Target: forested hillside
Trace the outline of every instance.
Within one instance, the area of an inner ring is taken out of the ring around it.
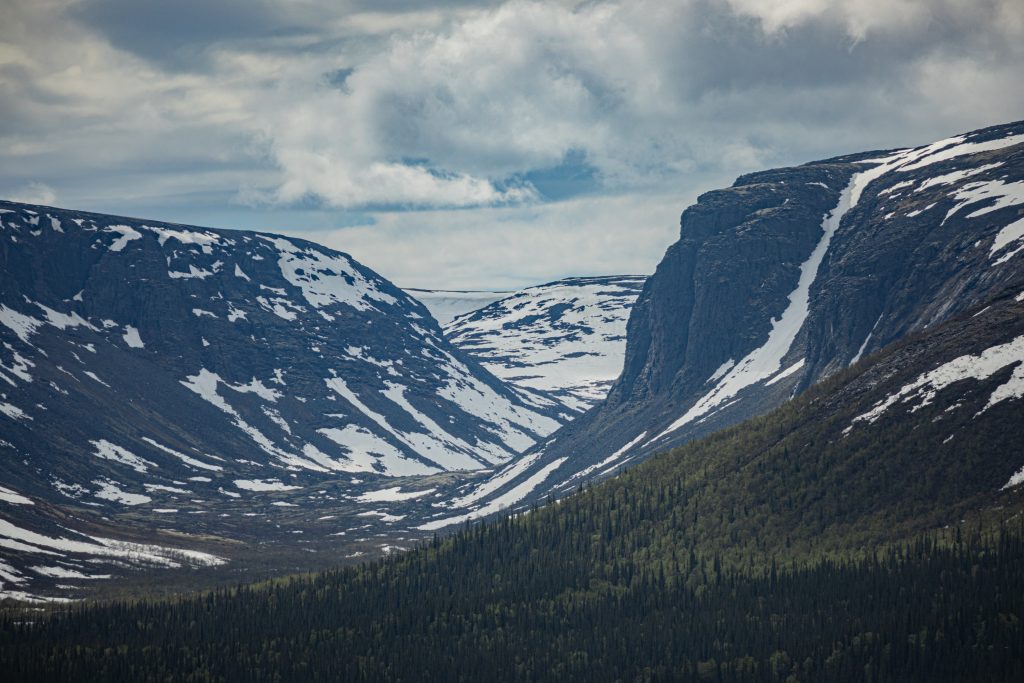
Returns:
[[[412,552],[360,567],[176,601],[77,607],[50,616],[12,612],[0,623],[0,657],[15,680],[400,680],[588,680],[857,681],[1020,680],[1024,673],[1024,530],[1020,515],[1021,400],[1014,395],[1020,356],[1004,353],[1024,337],[1021,297],[1010,295],[872,356],[768,415],[642,463],[621,476],[524,514],[477,526]]]
[[[603,555],[599,525],[579,525],[590,495],[569,504],[570,514],[548,515],[542,522],[509,520],[468,532],[397,560],[264,587],[218,593],[172,605],[121,605],[78,611],[43,628],[4,620],[2,654],[9,680],[342,681],[656,681],[679,680],[738,681],[1017,681],[1024,675],[1024,573],[1024,538],[1020,529],[989,539],[940,545],[927,540],[855,561],[822,561],[793,570],[766,567],[752,573],[724,569],[716,560],[689,555],[682,567],[625,561]],[[565,535],[560,527],[574,525],[579,533]]]

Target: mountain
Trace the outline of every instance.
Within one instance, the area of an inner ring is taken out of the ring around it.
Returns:
[[[558,426],[593,390],[584,381],[559,393],[550,387],[594,362],[609,369],[611,356],[579,355],[615,341],[636,278],[586,279],[531,289],[451,322],[447,338],[422,304],[343,254],[280,236],[197,228],[4,203],[0,303],[0,477],[0,579],[8,596],[100,595],[106,590],[96,577],[118,578],[119,591],[205,585],[319,568],[408,547],[463,522],[557,497],[661,452],[768,412],[823,381],[838,381],[885,354],[976,314],[979,326],[1000,310],[1009,332],[1024,288],[1024,123],[978,131],[910,150],[863,153],[741,177],[731,188],[705,194],[683,213],[681,234],[630,309],[622,371],[604,400],[558,430]],[[879,444],[895,443],[918,458],[935,457],[956,473],[958,453],[989,453],[1000,461],[979,463],[979,475],[952,475],[953,493],[914,505],[944,512],[982,503],[1001,477],[1006,484],[1023,463],[1011,462],[1018,397],[1020,346],[991,327],[966,327],[946,345],[875,379],[880,393],[833,431],[790,446],[871,441],[858,464],[835,469],[861,478]],[[784,479],[743,482],[747,492],[771,485],[776,501],[792,486],[814,499],[836,495]],[[916,416],[934,404],[949,410],[929,424],[956,425],[937,442]],[[898,472],[882,468],[888,476],[848,490],[871,502]],[[935,399],[979,382],[989,393],[946,404]],[[904,423],[929,436],[923,451],[901,431]],[[126,565],[169,567],[158,577],[129,572]],[[730,451],[717,448],[702,453],[709,465]],[[737,518],[736,503],[719,518]],[[860,504],[840,496],[843,510]]]
[[[1024,670],[1024,523],[1024,433],[1024,293],[1010,291],[914,334],[840,371],[774,411],[659,455],[615,477],[528,513],[475,526],[383,562],[174,601],[101,606],[41,617],[24,627],[21,614],[0,622],[0,654],[15,680],[177,679],[474,681],[478,680],[889,681],[1017,681]]]
[[[455,345],[509,385],[543,401],[554,401],[564,413],[564,422],[603,400],[612,382],[621,374],[629,313],[645,281],[644,276],[605,276],[565,279],[525,289],[458,318],[444,326],[446,336]]]
[[[424,305],[439,324],[446,326],[456,318],[480,309],[512,293],[511,291],[469,290],[436,290],[412,288],[404,288],[404,291]]]
[[[706,193],[682,214],[680,237],[647,281],[630,315],[624,369],[602,404],[560,430],[462,499],[479,510],[492,510],[562,492],[594,476],[606,476],[621,466],[764,412],[892,342],[934,326],[1010,288],[1024,288],[1024,123],[1012,123],[961,135],[918,148],[859,154],[743,176],[727,189]]]
[[[246,552],[268,566],[274,553],[303,551],[329,554],[333,559],[390,546],[396,539],[387,526],[396,517],[379,511],[380,503],[433,495],[439,483],[505,463],[559,426],[551,411],[531,405],[444,339],[440,327],[420,303],[349,256],[302,240],[274,235],[203,228],[0,202],[0,540],[3,589],[9,596],[63,585],[71,595],[98,577],[118,577],[126,566],[212,566]]]

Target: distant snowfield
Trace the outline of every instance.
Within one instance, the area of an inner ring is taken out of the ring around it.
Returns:
[[[452,322],[455,318],[480,309],[513,293],[512,291],[486,291],[434,290],[411,288],[406,288],[405,292],[422,303],[440,325],[444,326]]]
[[[499,378],[541,401],[554,399],[566,409],[568,414],[582,412],[601,400],[622,369],[625,350],[626,325],[633,305],[646,278],[642,276],[603,276],[590,278],[572,278],[524,289],[453,321],[445,327],[446,335],[457,347],[471,355]]]

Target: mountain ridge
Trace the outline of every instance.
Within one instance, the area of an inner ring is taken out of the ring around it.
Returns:
[[[525,505],[593,476],[607,476],[621,466],[766,411],[863,356],[912,332],[936,324],[1010,287],[1024,286],[1024,267],[1017,257],[1024,237],[1024,122],[991,127],[913,149],[861,153],[741,176],[731,187],[706,193],[682,214],[680,236],[645,285],[629,318],[625,368],[603,403],[553,434],[481,486],[487,494],[474,499],[486,510],[493,499]]]
[[[380,562],[165,602],[114,603],[34,617],[32,626],[0,620],[4,653],[26,679],[71,670],[79,680],[109,678],[115,670],[141,676],[188,672],[214,676],[223,671],[254,678],[349,680],[610,680],[643,679],[750,681],[821,680],[1017,680],[1024,669],[1020,558],[1024,557],[1024,436],[1018,428],[1024,411],[1024,354],[992,351],[1024,345],[1024,292],[1008,290],[929,329],[918,330],[849,366],[767,414],[695,440],[529,513],[488,520]]]
[[[143,539],[157,529],[182,533],[162,535],[170,546],[205,553],[220,562],[238,552],[235,540],[259,546],[273,539],[299,553],[305,547],[340,558],[405,543],[389,526],[402,517],[380,512],[381,491],[394,490],[392,498],[438,495],[430,477],[465,477],[509,459],[559,424],[542,409],[529,404],[444,339],[440,328],[421,304],[349,256],[303,240],[243,231],[228,231],[0,202],[0,475],[3,481],[0,537],[7,575],[4,589],[60,583],[88,592],[100,576],[120,574],[114,565],[91,570],[89,560],[112,556],[91,538]]]

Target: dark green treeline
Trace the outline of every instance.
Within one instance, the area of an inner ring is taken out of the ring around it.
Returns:
[[[0,649],[6,680],[143,681],[502,681],[669,681],[861,681],[1024,680],[1024,530],[940,543],[928,538],[853,561],[820,560],[802,567],[769,566],[753,573],[723,567],[720,561],[685,552],[678,563],[601,560],[603,516],[584,514],[595,497],[585,494],[555,508],[471,529],[417,552],[365,566],[259,587],[243,587],[173,603],[142,603],[80,608],[35,625],[21,625],[24,616],[7,615],[0,626]]]

